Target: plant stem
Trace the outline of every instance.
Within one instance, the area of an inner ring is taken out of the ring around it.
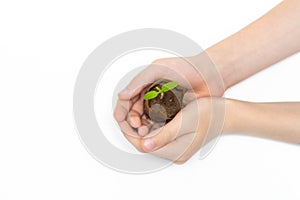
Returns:
[[[164,93],[160,93],[160,99],[163,99]]]
[[[162,93],[162,91],[157,85],[156,88],[158,92],[158,93]]]

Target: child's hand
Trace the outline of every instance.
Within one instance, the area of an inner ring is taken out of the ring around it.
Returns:
[[[227,129],[230,122],[228,118],[225,118],[225,104],[227,100],[220,98],[201,98],[203,99],[196,100],[190,103],[174,117],[175,118],[168,123],[166,125],[151,132],[146,137],[142,138],[131,137],[127,135],[127,139],[140,151],[151,153],[156,156],[171,160],[177,163],[182,163],[186,161],[198,150],[205,144],[217,136],[223,131]]]
[[[177,163],[182,163],[186,161],[205,144],[221,134],[226,133],[235,133],[273,139],[286,142],[300,144],[300,125],[299,121],[300,111],[300,102],[264,103],[254,103],[229,99],[214,97],[216,98],[201,98],[191,102],[175,116],[175,118],[162,127],[152,131],[146,137],[133,137],[125,134],[126,138],[140,151],[150,153],[156,156],[171,160]]]
[[[221,78],[214,66],[205,52],[204,52],[196,56],[187,58],[166,58],[155,61],[143,71],[138,74],[122,92],[120,92],[118,101],[115,110],[114,115],[123,133],[134,137],[145,136],[149,132],[147,124],[149,123],[143,116],[143,97],[147,86],[159,79],[166,79],[177,82],[182,86],[189,89],[184,98],[184,104],[185,104],[200,97],[211,96],[221,96],[224,92]]]

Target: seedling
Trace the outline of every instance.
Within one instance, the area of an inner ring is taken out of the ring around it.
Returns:
[[[160,97],[161,99],[163,98],[163,94],[168,91],[173,89],[178,86],[178,83],[176,82],[169,82],[161,86],[161,88],[160,88],[157,86],[154,88],[158,91],[151,91],[147,92],[144,96],[144,100],[148,100],[156,98],[160,93]]]

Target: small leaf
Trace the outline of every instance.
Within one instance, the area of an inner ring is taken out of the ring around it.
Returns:
[[[178,86],[178,83],[176,82],[169,82],[163,85],[162,86],[162,90],[161,88],[162,92],[166,92],[173,89],[174,88]]]
[[[156,97],[157,97],[157,96],[159,93],[155,91],[151,91],[147,92],[144,96],[144,100],[147,100],[152,99]]]

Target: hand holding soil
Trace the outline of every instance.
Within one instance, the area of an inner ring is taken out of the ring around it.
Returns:
[[[120,125],[121,129],[126,129],[125,133],[127,136],[136,137],[147,135],[151,131],[148,127],[155,128],[162,126],[164,124],[157,123],[152,126],[152,122],[147,119],[144,113],[144,96],[148,87],[158,80],[170,80],[178,83],[182,87],[186,89],[185,94],[182,100],[183,104],[186,104],[196,99],[196,98],[214,95],[219,96],[223,95],[224,89],[221,83],[220,76],[210,69],[215,69],[214,65],[207,54],[204,52],[196,56],[190,57],[183,57],[165,58],[154,61],[154,62],[141,72],[133,79],[119,95],[119,99],[114,114],[115,118]],[[203,78],[204,74],[207,78]],[[208,88],[209,85],[210,91]]]
[[[294,0],[285,0],[271,10],[265,15],[236,33],[209,48],[195,56],[182,58],[166,58],[157,60],[137,75],[121,93],[115,109],[114,116],[126,138],[139,150],[143,152],[150,152],[159,157],[181,163],[186,161],[206,142],[223,132],[246,134],[283,141],[300,144],[300,103],[254,103],[232,100],[221,97],[226,89],[281,60],[300,51],[300,1]],[[221,130],[209,121],[210,116],[221,116],[223,109],[210,109],[214,106],[227,105],[224,120],[224,126]],[[171,80],[179,85],[167,91],[162,92],[164,84],[169,82],[155,82],[158,80]],[[158,95],[144,101],[145,92],[151,92],[149,96]],[[186,88],[185,93],[180,87]],[[186,98],[192,94],[193,98]]]

